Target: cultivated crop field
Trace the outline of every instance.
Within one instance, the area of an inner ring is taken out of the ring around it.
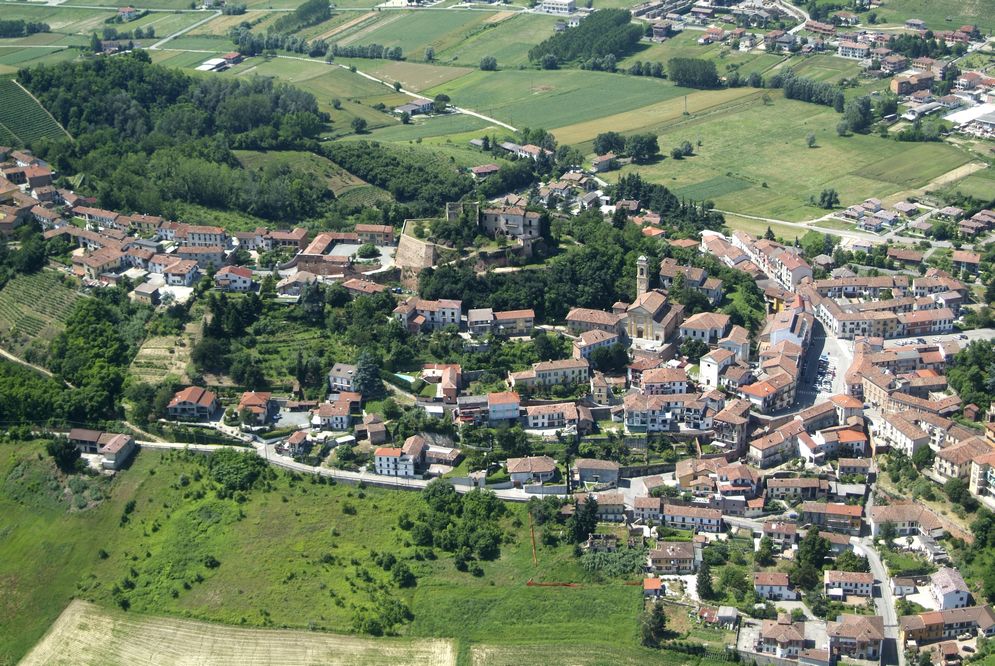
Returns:
[[[419,91],[436,86],[461,77],[474,71],[467,67],[446,66],[395,61],[373,61],[377,64],[372,67],[364,67],[360,60],[341,59],[342,62],[351,63],[382,80],[389,81],[399,81],[405,89]]]
[[[42,640],[21,663],[25,665],[108,666],[152,663],[164,665],[195,663],[204,664],[241,664],[246,666],[276,664],[319,664],[340,665],[409,664],[416,666],[450,666],[456,664],[456,652],[452,641],[436,639],[415,640],[359,637],[287,630],[247,629],[182,619],[151,617],[109,610],[76,599],[69,605]]]
[[[33,274],[16,276],[0,290],[0,343],[13,354],[22,357],[29,348],[44,355],[50,342],[64,327],[64,323],[80,294],[62,283],[57,273],[50,271],[43,271]]]
[[[194,342],[193,335],[163,336],[151,337],[145,340],[133,360],[128,373],[140,381],[159,385],[167,376],[177,377],[179,381],[188,381],[185,372],[186,367],[190,360],[190,350]]]
[[[12,79],[0,77],[0,126],[17,139],[22,144],[42,138],[57,138],[66,136],[65,132],[49,113],[25,90]]]
[[[975,24],[985,33],[995,29],[995,14],[990,0],[885,0],[876,10],[881,22],[897,23],[902,24],[906,18],[919,18],[925,21],[931,30],[953,30],[964,24]]]

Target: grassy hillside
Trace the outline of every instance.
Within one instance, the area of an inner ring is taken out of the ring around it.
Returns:
[[[65,136],[65,132],[61,127],[37,101],[12,79],[0,77],[0,130],[13,137],[15,144],[24,144],[42,138],[57,138]]]
[[[289,627],[350,632],[354,605],[365,606],[383,585],[412,609],[415,621],[401,630],[410,637],[456,637],[463,663],[469,663],[476,645],[498,657],[504,650],[558,653],[569,644],[570,663],[596,663],[616,650],[630,660],[651,658],[652,653],[636,646],[637,616],[641,608],[641,588],[620,582],[595,582],[581,569],[569,546],[538,546],[538,566],[533,566],[523,505],[508,505],[512,513],[502,521],[507,537],[498,560],[482,563],[483,575],[457,571],[450,555],[436,548],[433,559],[417,558],[408,533],[397,526],[400,514],[415,516],[423,505],[419,494],[319,484],[276,473],[266,490],[251,491],[240,501],[217,498],[200,455],[141,451],[130,468],[110,480],[89,480],[85,489],[57,474],[37,443],[0,446],[0,509],[5,517],[0,549],[0,663],[15,663],[41,636],[73,596],[115,608],[126,598],[130,613],[190,617],[253,627]],[[415,588],[399,589],[371,559],[370,550],[389,552],[408,562],[418,581]],[[581,583],[577,588],[528,588],[527,580]],[[221,563],[215,567],[206,566],[209,555]],[[134,508],[122,519],[131,500]]]

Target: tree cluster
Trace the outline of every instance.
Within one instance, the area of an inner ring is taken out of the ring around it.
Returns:
[[[556,63],[584,62],[594,58],[603,58],[610,54],[617,58],[628,54],[641,39],[643,31],[641,27],[632,23],[630,11],[619,9],[603,9],[590,15],[575,28],[555,34],[529,50],[529,61],[540,64],[545,68],[555,68]],[[552,57],[553,67],[547,67],[543,60],[548,57]]]
[[[50,31],[50,27],[47,23],[18,20],[0,20],[0,38],[15,38],[22,37],[38,33],[45,33]]]
[[[330,51],[333,57],[341,57],[375,59],[386,59],[399,61],[404,59],[402,48],[398,46],[392,47],[386,47],[379,44],[373,43],[368,45],[345,45],[333,44]]]
[[[273,25],[271,31],[279,33],[289,33],[318,24],[331,18],[332,14],[331,6],[328,0],[307,0],[293,11],[280,17]]]
[[[691,58],[673,58],[668,61],[667,70],[669,77],[678,86],[701,89],[710,89],[719,87],[721,84],[715,63],[710,60]]]
[[[766,85],[772,89],[782,88],[786,98],[834,107],[837,112],[842,112],[845,101],[845,96],[839,85],[817,81],[798,76],[791,68],[770,77]]]
[[[265,33],[253,33],[248,22],[244,22],[230,31],[229,36],[235,44],[239,53],[250,56],[281,50],[308,55],[312,57],[323,57],[330,51],[326,40],[317,40],[309,41],[298,35],[272,31]]]

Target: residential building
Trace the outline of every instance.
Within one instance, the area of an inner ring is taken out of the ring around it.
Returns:
[[[859,536],[863,522],[862,518],[863,508],[859,505],[851,505],[835,503],[805,502],[802,506],[799,516],[799,522],[803,524],[808,523],[822,527],[829,531]]]
[[[829,651],[831,659],[838,661],[842,657],[853,659],[872,661],[879,661],[882,654],[882,644],[885,637],[883,617],[877,616],[851,615],[839,615],[836,620],[827,623],[827,633],[829,641]]]
[[[692,316],[680,325],[680,334],[681,338],[700,340],[710,344],[717,344],[719,340],[724,337],[729,328],[730,322],[730,316],[722,313],[703,312]]]
[[[374,452],[374,466],[376,474],[405,478],[415,478],[415,458],[400,447],[379,447]]]
[[[967,607],[971,600],[971,593],[959,571],[949,567],[942,567],[930,575],[929,593],[935,602],[938,610],[954,609]]]
[[[722,514],[719,510],[674,504],[663,504],[662,509],[662,521],[669,528],[689,530],[696,532],[721,532],[723,528]]]
[[[262,392],[250,391],[242,394],[237,407],[237,413],[244,422],[253,425],[261,425],[265,424],[276,407],[276,403],[272,399],[272,394],[268,392]]]
[[[904,646],[908,640],[921,644],[955,638],[963,634],[980,635],[988,637],[995,635],[995,613],[989,605],[926,612],[916,615],[903,616],[899,618],[899,644]]]
[[[345,431],[351,426],[351,411],[348,399],[338,399],[333,402],[326,402],[319,404],[317,408],[311,411],[311,422],[313,426],[323,430],[336,432]]]
[[[394,227],[389,225],[369,224],[357,224],[354,230],[358,236],[360,243],[381,246],[389,246],[394,244]]]
[[[486,400],[488,419],[491,424],[510,421],[518,421],[520,410],[520,397],[518,393],[514,392],[498,392],[496,393],[488,393]]]
[[[665,542],[658,544],[657,548],[650,551],[647,557],[647,570],[662,575],[686,575],[696,571],[698,562],[695,545],[690,542]]]
[[[837,53],[840,57],[858,59],[865,59],[869,56],[871,48],[869,44],[847,40],[844,40],[839,43]]]
[[[792,622],[789,615],[781,612],[776,620],[763,620],[756,648],[758,652],[769,654],[781,659],[797,659],[799,655],[805,646],[805,639],[804,622]]]
[[[253,277],[252,271],[247,268],[236,266],[224,266],[214,274],[215,286],[224,291],[241,292],[251,291],[254,287]]]
[[[167,406],[167,412],[170,418],[174,419],[193,420],[210,418],[217,410],[219,405],[216,395],[212,392],[198,386],[190,386],[175,393],[173,397]]]
[[[872,573],[831,570],[825,570],[824,575],[824,593],[831,599],[839,599],[850,596],[873,597],[874,577]]]
[[[552,480],[555,475],[557,469],[555,461],[547,455],[533,457],[509,458],[506,462],[506,468],[513,483],[517,486],[538,483],[542,483]]]
[[[451,325],[460,328],[462,301],[449,299],[435,300],[429,300],[412,297],[396,307],[393,312],[395,318],[411,332],[433,331]]]
[[[621,341],[620,335],[599,329],[595,329],[582,332],[572,344],[573,349],[572,353],[573,359],[589,359],[591,354],[597,349],[611,346]]]
[[[335,363],[328,374],[329,387],[332,392],[351,391],[355,391],[354,379],[356,371],[356,366],[343,363]]]
[[[786,572],[759,572],[753,574],[753,586],[755,591],[760,598],[773,601],[794,600],[798,598],[797,592],[791,586]]]
[[[613,461],[585,458],[579,458],[574,461],[573,470],[574,480],[581,485],[591,484],[599,486],[617,486],[620,465]]]
[[[688,379],[686,370],[682,368],[659,367],[647,370],[642,373],[640,381],[642,392],[647,395],[666,395],[686,393],[688,388]]]

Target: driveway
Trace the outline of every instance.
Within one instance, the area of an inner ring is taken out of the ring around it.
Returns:
[[[877,583],[878,593],[874,598],[877,614],[883,618],[885,629],[885,640],[883,644],[881,664],[886,666],[890,664],[898,664],[904,666],[904,653],[898,649],[898,619],[888,573],[869,536],[860,538],[853,537],[850,542],[854,547],[854,551],[867,557],[871,570]],[[873,494],[867,501],[866,511],[868,515],[873,507]]]

